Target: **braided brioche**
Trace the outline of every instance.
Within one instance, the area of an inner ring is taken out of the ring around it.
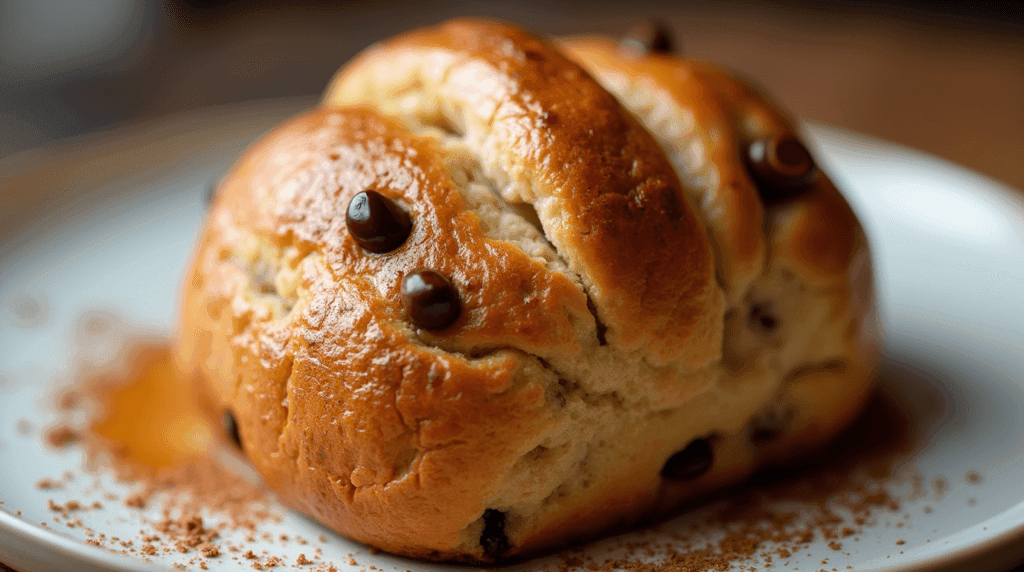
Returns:
[[[287,122],[253,146],[223,180],[185,282],[176,357],[187,378],[204,387],[213,411],[226,411],[247,457],[284,501],[347,536],[392,552],[430,559],[479,562],[532,553],[671,509],[681,502],[740,481],[763,464],[798,455],[826,441],[855,415],[868,392],[876,354],[871,335],[870,266],[866,241],[849,207],[799,143],[795,126],[759,93],[712,66],[594,38],[550,43],[508,25],[463,19],[401,36],[367,50],[336,75],[320,107]]]

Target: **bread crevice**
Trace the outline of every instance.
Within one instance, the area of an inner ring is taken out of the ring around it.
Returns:
[[[691,108],[677,105],[670,93],[660,85],[650,81],[638,81],[610,67],[593,70],[598,81],[615,96],[623,106],[641,122],[655,138],[664,151],[684,185],[684,198],[694,208],[705,228],[705,232],[715,254],[715,281],[726,294],[730,305],[745,291],[751,276],[736,276],[726,266],[729,255],[719,233],[727,226],[723,222],[722,204],[718,196],[726,186],[752,183],[723,180],[719,165],[709,157],[706,139],[712,136],[702,132]],[[712,113],[722,113],[717,109]]]

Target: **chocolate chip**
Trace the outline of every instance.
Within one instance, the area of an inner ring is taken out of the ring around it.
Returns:
[[[366,190],[355,195],[348,205],[346,215],[346,225],[350,234],[359,246],[368,251],[376,253],[385,253],[398,248],[410,234],[412,224],[408,215],[392,200],[373,190]]]
[[[747,148],[747,163],[754,177],[758,182],[763,197],[767,200],[784,198],[812,179],[817,171],[814,161],[806,147],[792,136],[784,136],[780,138],[763,138],[753,141]]]
[[[714,455],[710,438],[700,438],[692,441],[687,447],[671,456],[666,462],[661,472],[662,477],[673,480],[690,480],[698,478],[711,469],[714,461]]]
[[[675,52],[675,43],[672,30],[665,22],[655,19],[647,19],[631,26],[619,43],[620,49],[640,54],[671,54]]]
[[[480,537],[480,543],[485,555],[490,558],[496,559],[503,555],[510,548],[508,539],[505,532],[506,516],[503,512],[493,509],[486,509],[483,516],[484,524],[484,529]]]
[[[241,440],[236,420],[232,412],[226,409],[222,418],[222,426],[225,433],[230,442],[240,449],[242,448]]]
[[[419,328],[431,330],[441,329],[450,324],[458,317],[461,307],[458,291],[445,276],[433,270],[425,269],[417,269],[406,275],[402,283],[403,304],[410,319]]]
[[[770,303],[754,304],[750,309],[748,317],[749,323],[751,328],[761,334],[766,336],[775,332],[778,327],[778,320],[775,313],[774,306]]]

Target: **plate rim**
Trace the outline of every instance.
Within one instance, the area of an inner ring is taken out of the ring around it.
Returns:
[[[51,549],[47,559],[51,559],[59,555],[72,558],[68,565],[90,566],[87,570],[100,570],[156,572],[172,572],[172,567],[153,562],[148,562],[134,555],[116,553],[98,546],[92,546],[60,534],[48,527],[44,527],[29,521],[11,512],[5,507],[0,507],[0,537],[7,541],[0,543],[0,551],[6,558],[13,554],[14,560],[2,562],[10,566],[20,566],[39,560],[31,556],[40,554],[34,547],[45,546]]]

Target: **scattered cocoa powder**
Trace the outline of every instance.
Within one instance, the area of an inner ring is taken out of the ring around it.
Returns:
[[[825,540],[832,551],[841,552],[843,547],[840,538],[853,538],[877,521],[880,514],[892,514],[900,509],[902,501],[887,490],[885,483],[897,477],[923,482],[923,478],[912,472],[898,474],[897,468],[919,440],[900,407],[883,393],[873,399],[864,415],[814,464],[763,471],[742,491],[734,492],[718,504],[725,505],[705,520],[682,530],[673,530],[674,523],[665,523],[650,530],[631,533],[621,556],[599,559],[579,549],[570,549],[560,554],[559,572],[583,570],[594,572],[702,572],[740,569],[753,570],[790,564],[775,559],[790,559],[817,540]],[[709,531],[723,535],[718,541],[708,542]]]
[[[86,452],[87,470],[112,469],[117,479],[134,485],[134,491],[123,499],[123,504],[134,509],[156,508],[162,516],[153,522],[144,518],[158,535],[140,529],[140,540],[145,543],[139,552],[150,557],[162,553],[200,553],[207,558],[219,557],[222,547],[212,543],[224,529],[254,528],[263,522],[280,520],[280,515],[272,510],[266,490],[228,470],[219,459],[210,439],[200,440],[200,447],[191,447],[191,441],[168,444],[166,438],[147,440],[149,435],[169,435],[163,428],[152,425],[154,417],[172,423],[194,419],[193,435],[212,430],[198,411],[180,409],[196,405],[173,394],[181,389],[173,385],[170,353],[166,343],[146,340],[126,346],[127,355],[119,359],[120,368],[97,368],[77,377],[75,387],[56,395],[57,409],[64,416],[46,434],[47,443],[58,448],[75,443]],[[87,508],[81,502],[72,500],[61,504],[51,500],[48,508],[64,517],[69,528],[81,527],[81,522],[67,518],[70,512]],[[55,489],[64,487],[71,475],[67,474],[64,481],[51,478],[39,481],[37,487]],[[178,410],[161,417],[150,412],[157,406],[165,410],[172,396]],[[74,413],[82,409],[90,412],[85,426],[76,428]],[[86,533],[95,544],[104,545],[109,540],[87,529]],[[218,516],[217,526],[211,527],[203,518],[204,511]],[[128,541],[117,541],[122,552],[137,552]],[[118,496],[105,493],[105,499],[116,500]],[[136,429],[141,425],[153,433]],[[152,449],[152,443],[163,448]]]
[[[613,557],[599,558],[572,547],[559,555],[558,571],[585,570],[596,572],[681,572],[729,570],[742,565],[788,566],[793,557],[820,539],[836,552],[843,550],[839,540],[855,536],[878,522],[878,515],[899,511],[903,501],[925,493],[924,477],[914,472],[897,475],[896,464],[911,452],[914,436],[899,405],[882,392],[873,399],[861,420],[812,464],[777,467],[760,472],[746,488],[719,496],[716,510],[703,521],[682,526],[668,522],[612,539],[622,549]],[[259,570],[284,566],[283,558],[219,540],[223,530],[249,530],[244,542],[272,546],[274,537],[258,530],[260,524],[281,518],[271,508],[267,491],[226,469],[214,455],[219,440],[207,439],[205,448],[188,453],[161,451],[159,455],[149,454],[145,440],[120,439],[117,425],[108,421],[111,407],[133,390],[136,401],[146,393],[137,389],[138,384],[170,383],[169,352],[164,345],[142,344],[131,347],[128,373],[95,375],[59,397],[58,409],[67,410],[91,404],[97,412],[87,428],[77,430],[64,423],[78,438],[72,442],[84,448],[91,466],[113,468],[118,478],[135,485],[135,490],[121,502],[134,509],[155,508],[162,517],[146,521],[155,533],[139,530],[141,545],[136,551],[128,540],[118,543],[122,550],[149,556],[161,554],[191,554],[190,567],[206,568],[199,557],[216,558],[227,552],[241,555],[230,557]],[[898,476],[912,483],[912,494],[901,499],[888,492],[885,482]],[[83,503],[53,503],[54,511],[62,514],[82,509]],[[293,566],[308,566],[317,563],[300,553]],[[306,539],[277,535],[279,541],[307,545]],[[325,561],[316,570],[336,571],[334,564]],[[710,543],[708,531],[718,531],[723,535]],[[111,542],[100,535],[92,540],[100,546]],[[933,479],[930,484],[936,493],[946,490]],[[350,553],[348,566],[360,565]],[[217,430],[212,424],[205,429],[212,434]],[[223,516],[210,521],[208,514]]]
[[[46,300],[38,294],[30,294],[24,293],[17,296],[11,303],[11,321],[13,326],[24,328],[33,328],[45,324],[48,318],[48,306]]]
[[[82,403],[82,395],[80,391],[75,388],[67,388],[57,394],[57,405],[58,411],[65,412],[74,410]]]
[[[45,434],[45,441],[50,447],[58,449],[63,449],[78,440],[79,436],[77,432],[65,425],[61,425],[48,429]]]
[[[55,489],[59,489],[64,487],[66,483],[60,480],[47,477],[40,480],[36,482],[36,488],[43,490]]]
[[[936,499],[940,501],[949,489],[948,482],[944,476],[938,475],[933,478],[932,483],[932,487]]]

